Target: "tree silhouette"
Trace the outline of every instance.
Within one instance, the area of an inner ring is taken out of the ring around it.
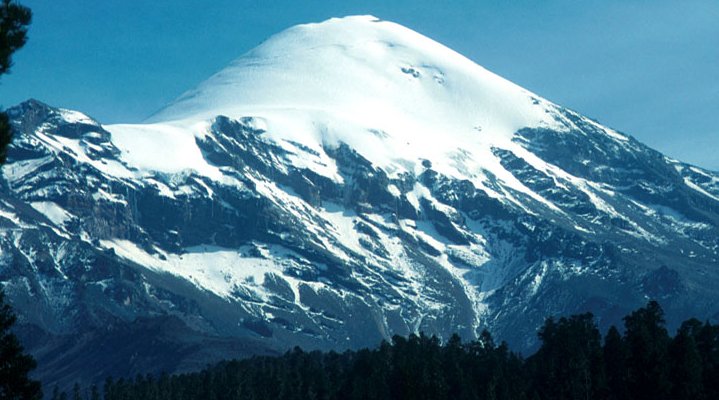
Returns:
[[[627,368],[628,351],[626,345],[617,328],[613,326],[607,331],[603,350],[607,387],[609,393],[608,398],[612,400],[630,400],[627,383]]]
[[[590,399],[599,398],[601,393],[605,392],[605,379],[602,364],[602,358],[601,335],[597,327],[592,314],[588,313],[560,319],[556,322],[553,318],[548,319],[540,331],[539,336],[542,341],[542,348],[529,360],[535,372],[535,386],[541,398],[561,400],[566,399]]]
[[[650,301],[647,306],[635,311],[628,316],[624,318],[626,330],[625,337],[629,352],[627,367],[629,392],[634,400],[662,400],[671,398],[671,384],[668,352],[669,348],[670,338],[665,327],[664,313],[657,301]]]
[[[672,379],[672,398],[690,400],[698,400],[703,399],[702,374],[702,362],[693,333],[693,328],[689,325],[690,321],[687,321],[680,329],[672,341],[669,348],[670,366],[670,375]]]
[[[27,374],[35,368],[36,364],[33,358],[23,353],[23,349],[15,335],[10,332],[10,329],[17,320],[9,305],[4,303],[4,293],[0,290],[0,399],[7,400],[27,400],[42,399],[42,393],[40,383],[30,379]]]
[[[8,73],[12,64],[12,54],[24,45],[27,39],[27,28],[31,20],[31,12],[28,8],[18,4],[10,0],[2,0],[0,7],[0,75]],[[12,135],[7,114],[0,112],[0,164],[3,164],[6,160],[7,147],[11,141]]]

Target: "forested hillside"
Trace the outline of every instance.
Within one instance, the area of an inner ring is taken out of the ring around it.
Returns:
[[[395,336],[391,343],[383,342],[378,348],[344,352],[305,352],[297,348],[279,357],[256,357],[244,360],[223,362],[196,373],[179,375],[139,376],[133,379],[107,379],[104,387],[76,388],[69,396],[56,390],[52,399],[158,400],[291,399],[429,399],[552,399],[719,399],[719,326],[693,319],[687,320],[672,338],[665,329],[662,308],[654,301],[624,318],[624,333],[612,327],[603,339],[592,314],[584,314],[558,319],[549,318],[540,330],[541,347],[527,359],[511,351],[505,343],[497,344],[486,331],[478,340],[463,344],[457,335],[443,344],[435,337],[411,335],[407,338]]]

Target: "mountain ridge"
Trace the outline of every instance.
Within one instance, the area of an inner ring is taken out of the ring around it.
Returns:
[[[293,65],[277,64],[286,74],[282,81],[254,81],[263,71],[233,78],[218,87],[216,74],[193,99],[216,97],[226,105],[228,93],[236,93],[242,105],[259,97],[291,99],[278,108],[256,107],[180,108],[145,124],[104,125],[81,113],[30,100],[8,110],[15,137],[0,179],[0,280],[17,310],[24,330],[49,336],[55,348],[32,342],[42,364],[57,365],[63,345],[96,354],[107,326],[119,326],[153,341],[163,320],[177,321],[183,334],[160,343],[187,349],[185,364],[228,357],[227,348],[246,349],[249,342],[263,353],[280,352],[296,344],[309,349],[341,349],[371,346],[393,335],[423,331],[446,339],[454,332],[473,339],[485,328],[522,351],[535,345],[535,330],[548,315],[593,311],[604,328],[653,297],[663,302],[670,325],[690,315],[711,319],[719,318],[719,269],[719,175],[667,157],[632,138],[524,90],[483,71],[471,86],[454,85],[476,77],[451,66],[451,62],[413,48],[409,42],[431,40],[396,25],[361,17],[310,25],[315,34],[351,25],[356,39],[370,31],[368,46],[347,51],[330,45],[332,58],[294,59]],[[361,105],[374,100],[383,91],[367,84],[351,92],[342,80],[367,66],[384,66],[375,74],[358,75],[360,81],[394,82],[384,97],[399,105],[379,110]],[[147,344],[136,342],[138,368],[172,369],[177,358],[159,359]],[[118,369],[83,370],[80,362],[68,373],[85,381]],[[335,94],[323,100],[310,84],[325,76]],[[105,355],[110,366],[128,360],[133,352],[124,350]],[[281,47],[306,25],[263,44]],[[63,379],[59,372],[47,368],[39,373],[47,383]],[[413,40],[380,41],[396,31]],[[79,334],[90,339],[70,345],[66,338]],[[447,112],[462,96],[476,99]],[[244,72],[246,57],[229,69]],[[245,85],[262,87],[264,91],[234,90]],[[346,70],[331,69],[338,56]],[[508,95],[483,88],[510,88]],[[320,71],[297,72],[320,63]]]

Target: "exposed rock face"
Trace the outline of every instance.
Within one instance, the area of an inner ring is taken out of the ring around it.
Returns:
[[[456,331],[469,340],[486,329],[521,350],[533,347],[536,329],[548,315],[593,311],[605,327],[653,297],[662,301],[671,324],[690,316],[713,319],[719,312],[719,174],[670,159],[632,139],[563,108],[520,91],[516,95],[543,110],[539,115],[554,122],[533,124],[507,135],[494,135],[491,122],[474,130],[481,143],[456,149],[443,158],[428,150],[384,157],[320,116],[316,135],[289,134],[261,112],[134,126],[105,126],[82,114],[29,101],[8,110],[16,135],[0,180],[0,280],[20,316],[21,334],[40,361],[40,377],[51,383],[59,379],[98,380],[103,374],[192,369],[208,361],[251,354],[279,352],[297,344],[306,348],[339,349],[372,346],[392,335],[422,331],[446,338]],[[428,63],[392,70],[408,83],[427,78],[425,84],[451,86],[456,79],[450,67],[438,68]],[[390,149],[402,134],[379,127],[360,131]],[[453,131],[437,131],[437,143],[452,140]]]

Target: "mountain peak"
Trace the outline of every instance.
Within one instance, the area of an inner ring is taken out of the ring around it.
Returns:
[[[112,366],[132,355],[131,365],[157,368],[133,372],[181,372],[182,367],[239,355],[233,349],[284,351],[292,347],[338,350],[374,346],[383,339],[422,331],[445,339],[454,333],[473,339],[485,329],[526,351],[543,316],[592,311],[604,327],[621,322],[616,317],[654,297],[665,301],[670,330],[689,313],[704,319],[719,317],[719,175],[672,160],[628,137],[533,95],[436,42],[399,25],[369,17],[350,17],[294,27],[273,37],[167,107],[149,124],[103,126],[81,113],[32,102],[7,110],[15,136],[0,174],[0,283],[32,334],[30,350],[44,356],[38,376],[118,376]],[[55,368],[76,354],[104,355],[91,364],[80,358],[66,368]],[[180,356],[157,350],[156,339],[170,347],[189,349]],[[167,330],[168,317],[181,319],[186,325]],[[78,342],[67,343],[79,333],[89,339]]]
[[[272,37],[176,100],[151,118],[150,122],[207,120],[221,114],[232,118],[251,117],[266,124],[268,134],[277,138],[304,143],[314,143],[313,148],[345,142],[372,162],[392,170],[406,170],[407,165],[416,165],[419,159],[432,159],[442,172],[453,173],[445,166],[456,163],[446,157],[467,148],[488,151],[490,142],[509,141],[517,130],[524,128],[549,127],[562,129],[552,112],[555,106],[524,89],[490,72],[456,52],[429,38],[400,25],[370,16],[333,18],[323,22],[292,27]]]
[[[368,113],[386,109],[386,104],[370,108],[369,103],[378,104],[378,97],[390,97],[385,101],[405,103],[409,110],[395,110],[394,115],[414,111],[425,118],[434,114],[429,109],[445,112],[444,107],[437,107],[438,103],[448,103],[462,115],[482,107],[496,116],[496,105],[511,103],[512,115],[518,103],[530,103],[528,92],[488,71],[456,52],[418,33],[395,23],[380,20],[372,16],[354,16],[294,26],[272,37],[163,109],[150,119],[154,122],[198,117],[211,117],[223,113],[233,116],[261,108],[341,110],[356,115],[359,108],[369,108]],[[417,99],[425,100],[423,105]]]
[[[542,119],[542,110],[531,107],[531,93],[488,71],[456,52],[418,33],[395,23],[380,20],[372,16],[354,16],[332,19],[319,23],[297,25],[275,35],[166,107],[150,118],[154,122],[220,115],[237,116],[264,108],[306,109],[343,112],[367,121],[368,117],[391,113],[394,118],[405,116],[424,121],[434,116],[446,122],[448,114],[465,117],[480,112],[495,119],[525,114],[526,118],[510,125],[515,128],[531,125]]]

